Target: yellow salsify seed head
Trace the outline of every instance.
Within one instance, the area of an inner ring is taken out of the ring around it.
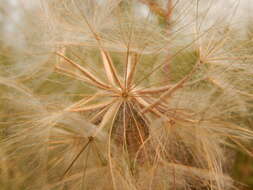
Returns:
[[[233,152],[232,148],[238,148],[251,155],[248,145],[253,140],[253,133],[246,121],[251,116],[252,102],[252,59],[249,40],[242,40],[233,29],[233,25],[225,20],[233,18],[234,10],[216,22],[211,20],[215,2],[209,1],[208,7],[199,1],[165,1],[133,0],[129,1],[115,0],[104,1],[92,0],[42,0],[36,12],[31,11],[27,19],[27,26],[31,18],[31,25],[36,32],[27,32],[27,45],[31,41],[29,51],[25,48],[23,53],[28,60],[16,61],[12,66],[4,65],[0,75],[1,100],[0,105],[0,127],[3,123],[6,133],[1,143],[3,159],[0,164],[16,165],[14,178],[17,184],[12,184],[14,188],[37,189],[109,189],[143,190],[150,189],[199,189],[222,190],[236,189],[236,184],[229,175],[228,169]],[[0,183],[7,189],[9,184],[6,179],[10,177],[12,169],[4,167]]]

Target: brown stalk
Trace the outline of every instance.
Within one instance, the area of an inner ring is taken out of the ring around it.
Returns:
[[[147,6],[148,6],[151,11],[157,15],[162,16],[160,17],[166,18],[168,14],[167,11],[160,7],[156,2],[148,0],[138,0],[141,2]]]

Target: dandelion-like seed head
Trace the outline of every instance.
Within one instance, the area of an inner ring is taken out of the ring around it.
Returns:
[[[166,189],[189,190],[198,189],[223,190],[236,189],[235,184],[228,174],[232,154],[231,148],[239,147],[251,155],[247,144],[253,140],[253,132],[245,122],[251,116],[252,102],[252,58],[250,49],[251,41],[239,39],[225,22],[208,22],[214,2],[203,6],[199,1],[169,1],[133,0],[129,1],[115,0],[102,1],[88,0],[42,0],[39,5],[40,15],[44,32],[42,37],[35,34],[33,47],[44,46],[39,51],[47,51],[47,56],[37,61],[18,63],[24,72],[11,75],[20,70],[10,66],[4,76],[0,76],[0,87],[4,89],[0,97],[8,109],[0,109],[4,119],[0,121],[0,125],[6,124],[6,136],[1,144],[4,161],[0,163],[15,164],[19,186],[15,189],[72,189],[78,190],[91,189],[118,189],[127,190]],[[143,9],[146,13],[136,16],[139,9]],[[5,176],[9,177],[8,168],[4,167]],[[4,180],[0,176],[0,186]],[[40,63],[46,58],[46,63]]]

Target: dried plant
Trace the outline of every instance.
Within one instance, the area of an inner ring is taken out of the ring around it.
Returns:
[[[34,64],[28,61],[21,67],[24,72],[15,74],[18,62],[9,67],[4,66],[0,79],[2,94],[1,99],[4,109],[0,109],[2,117],[4,135],[1,145],[3,150],[1,163],[14,163],[17,167],[17,184],[11,186],[5,181],[12,168],[5,168],[1,172],[5,174],[0,182],[5,188],[42,189],[139,189],[216,190],[237,189],[237,185],[229,175],[229,167],[232,163],[233,149],[238,148],[251,155],[249,147],[253,137],[253,133],[246,121],[252,114],[252,58],[250,46],[252,42],[248,39],[242,40],[231,27],[231,23],[224,22],[204,25],[212,6],[202,10],[199,1],[191,1],[185,5],[169,2],[164,8],[160,2],[110,0],[106,1],[84,0],[45,0],[40,2],[39,13],[40,22],[37,28],[45,30],[43,36],[27,35],[31,47],[36,47],[36,52],[30,49],[23,52]],[[137,15],[146,5],[150,8],[149,14]]]

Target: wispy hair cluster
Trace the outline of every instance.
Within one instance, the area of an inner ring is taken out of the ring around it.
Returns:
[[[225,14],[213,17],[215,1],[209,1],[204,5],[202,1],[196,1],[106,0],[43,0],[28,8],[24,6],[24,21],[23,26],[18,25],[22,32],[23,48],[15,48],[15,43],[0,47],[4,51],[0,64],[0,126],[1,134],[0,185],[6,189],[80,190],[97,189],[144,190],[148,189],[193,190],[223,190],[238,189],[238,183],[230,177],[230,172],[235,150],[240,150],[253,157],[251,149],[253,134],[250,118],[252,118],[252,101],[253,95],[252,38],[238,33],[233,20],[239,5],[236,0]],[[3,10],[4,15],[9,14]]]

